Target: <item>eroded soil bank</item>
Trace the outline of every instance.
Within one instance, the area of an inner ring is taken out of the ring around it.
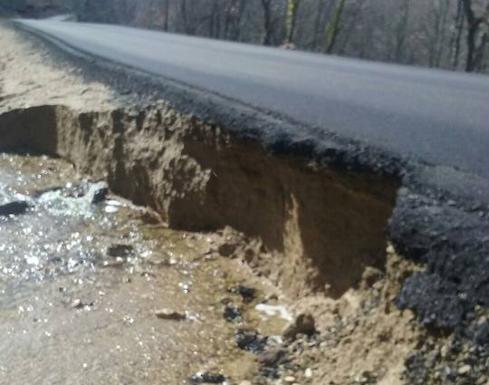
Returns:
[[[385,227],[391,214],[397,190],[396,181],[365,174],[340,173],[305,163],[299,159],[274,157],[268,154],[256,143],[235,139],[223,130],[178,113],[165,104],[139,111],[121,110],[104,113],[78,113],[62,106],[45,106],[13,111],[2,115],[0,122],[0,139],[4,149],[26,148],[35,152],[60,156],[72,162],[78,171],[106,181],[114,192],[138,204],[153,208],[171,228],[195,231],[215,231],[228,226],[261,243],[258,252],[268,254],[260,261],[249,255],[249,262],[284,288],[291,295],[300,296],[322,291],[336,298],[358,283],[366,267],[383,269],[385,265]]]
[[[178,113],[167,105],[162,104],[137,111],[120,109],[110,112],[79,113],[66,107],[46,106],[15,110],[0,116],[0,142],[5,150],[22,150],[62,157],[73,164],[78,175],[89,175],[92,180],[105,180],[113,192],[139,205],[151,208],[145,215],[128,214],[115,222],[125,230],[111,229],[114,243],[128,244],[137,249],[137,256],[129,267],[109,265],[119,276],[105,269],[84,270],[84,280],[90,284],[73,287],[73,277],[61,275],[52,283],[42,283],[42,292],[48,290],[43,302],[80,300],[84,304],[98,304],[68,310],[49,326],[49,334],[73,323],[73,317],[94,317],[91,323],[101,336],[96,339],[85,326],[52,349],[64,349],[77,358],[77,339],[95,341],[94,353],[108,348],[107,359],[94,370],[93,378],[101,381],[107,373],[134,362],[137,368],[145,355],[131,348],[126,349],[127,357],[114,357],[112,348],[104,347],[106,325],[114,325],[112,343],[121,348],[131,338],[123,332],[126,318],[144,341],[149,338],[163,339],[173,347],[163,355],[171,364],[150,354],[152,365],[140,374],[171,384],[187,380],[199,369],[180,364],[191,360],[196,353],[204,370],[222,374],[230,384],[248,380],[253,384],[282,382],[319,384],[330,383],[403,383],[405,361],[424,337],[409,311],[402,313],[392,304],[405,277],[417,268],[388,251],[384,232],[397,192],[397,181],[366,174],[338,172],[296,159],[269,155],[256,143],[236,139],[224,130]],[[171,266],[135,269],[152,253],[144,249],[149,234],[150,243],[166,253],[173,243],[187,248],[180,252],[183,272]],[[195,314],[195,322],[183,323],[158,320],[153,311],[159,307]],[[240,285],[264,294],[248,301],[232,295],[227,290]],[[83,255],[96,267],[101,248],[111,242],[104,240],[99,246],[83,245]],[[80,365],[80,376],[95,357],[88,355]],[[256,310],[256,304],[262,312],[277,316],[277,321],[262,323],[268,318]],[[66,283],[69,298],[61,294],[49,298]],[[57,374],[70,383],[78,383],[62,370]],[[46,158],[33,173],[44,175]],[[119,325],[106,310],[117,308]],[[193,289],[187,294],[181,288],[188,279]],[[95,225],[106,221],[91,213]],[[22,168],[18,172],[28,179],[29,169]],[[53,186],[42,184],[29,187],[36,190]],[[103,228],[88,230],[89,234],[108,231]],[[66,255],[53,258],[66,265]],[[39,308],[40,313],[52,311],[44,305]],[[47,240],[34,239],[37,248]],[[214,343],[208,346],[203,341],[209,337]],[[88,235],[76,229],[82,239]],[[15,309],[30,304],[14,304]],[[35,378],[43,378],[43,368]],[[20,191],[31,197],[33,191]],[[111,297],[112,307],[104,302]],[[19,348],[19,360],[25,352]],[[62,233],[59,238],[74,236]],[[149,219],[154,226],[143,224]]]

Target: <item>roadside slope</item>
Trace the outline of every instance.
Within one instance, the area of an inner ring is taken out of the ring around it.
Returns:
[[[163,104],[155,110],[151,107],[115,111],[105,114],[91,113],[79,116],[63,108],[42,110],[55,117],[51,130],[58,139],[57,143],[38,143],[39,149],[69,157],[84,170],[103,176],[104,170],[113,170],[114,187],[125,196],[157,209],[172,226],[197,230],[214,230],[229,224],[251,237],[258,236],[268,251],[289,248],[290,259],[299,251],[312,258],[324,256],[328,241],[345,235],[343,245],[347,244],[349,230],[355,240],[366,228],[374,229],[376,240],[390,216],[388,237],[403,256],[421,265],[423,270],[409,277],[396,301],[398,306],[414,310],[428,330],[449,330],[449,341],[435,333],[406,363],[414,383],[422,378],[435,382],[442,376],[453,383],[466,383],[467,373],[456,374],[466,361],[471,363],[470,378],[478,380],[487,376],[487,339],[484,334],[488,324],[486,316],[489,267],[486,260],[489,245],[486,236],[488,225],[486,180],[450,168],[421,164],[346,138],[298,124],[219,96],[170,81],[166,81],[83,55],[72,56],[50,45],[53,54],[79,69],[79,78],[90,84],[104,85],[146,101]],[[333,297],[360,279],[363,272],[358,270],[345,282],[333,282],[326,276],[331,266],[322,267],[320,258],[312,271],[321,279],[313,281],[330,290]],[[183,155],[192,160],[175,165],[169,157],[165,162],[165,141],[174,138],[184,139]],[[190,175],[195,183],[189,185],[176,177],[172,181],[176,195],[160,190],[162,179],[168,181],[168,174],[157,174],[167,167],[178,175]],[[300,276],[307,279],[311,266],[299,261],[295,275],[279,274],[278,282],[290,282]],[[320,207],[327,200],[340,208],[334,218],[345,218],[341,227],[328,222],[329,214]],[[311,186],[291,171],[301,169],[300,175],[322,175],[316,189],[297,190],[297,186]],[[36,126],[29,125],[27,113],[24,123],[17,127],[18,135],[9,137],[15,143],[27,133],[35,136]],[[287,215],[269,203],[285,191],[284,196],[298,197],[297,201],[284,199]],[[292,287],[292,294],[318,292],[317,287],[303,286],[304,279]],[[438,357],[430,364],[434,350],[453,344],[453,352]],[[264,266],[261,262],[256,264],[261,274],[274,274],[278,265]],[[24,113],[15,110],[2,116],[4,122],[13,122]],[[336,249],[358,257],[363,246],[357,243],[358,249],[345,247]],[[255,221],[260,215],[278,220],[272,223]],[[13,126],[3,123],[0,128],[4,134]],[[282,234],[302,234],[303,238],[286,237]],[[397,297],[388,292],[388,306]],[[215,159],[208,156],[210,149],[217,150]],[[269,230],[276,228],[285,230],[277,235]],[[365,215],[356,216],[362,208],[367,208]],[[254,197],[243,206],[244,197]],[[271,211],[259,212],[264,207],[272,207]],[[374,222],[362,223],[362,216]],[[348,260],[351,266],[357,266],[356,260]],[[314,246],[304,253],[305,244]],[[373,212],[381,214],[378,222]],[[376,266],[375,259],[366,264]],[[456,346],[465,347],[457,353]],[[104,154],[105,145],[111,150]]]

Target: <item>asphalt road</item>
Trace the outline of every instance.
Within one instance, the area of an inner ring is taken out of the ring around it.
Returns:
[[[406,155],[437,164],[454,166],[489,179],[489,76],[460,74],[443,71],[375,63],[314,54],[218,41],[110,25],[73,23],[54,20],[22,20],[23,24],[52,36],[79,50],[229,97],[291,117],[295,120],[322,128]]]

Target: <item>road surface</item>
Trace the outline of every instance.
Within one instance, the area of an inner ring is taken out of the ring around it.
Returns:
[[[308,53],[212,40],[110,25],[76,23],[53,20],[22,20],[23,24],[56,38],[81,51],[172,79],[290,117],[297,121],[331,131],[406,155],[440,165],[454,166],[489,179],[489,77],[481,75],[456,74],[451,72],[361,61]]]

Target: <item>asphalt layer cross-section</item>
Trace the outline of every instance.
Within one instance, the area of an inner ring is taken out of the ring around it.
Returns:
[[[22,20],[24,25],[58,39],[72,47],[89,54],[171,79],[289,117],[298,122],[313,126],[389,150],[402,156],[414,157],[433,164],[452,166],[489,179],[489,76],[472,75],[339,58],[329,56],[198,38],[118,26],[67,22],[52,20]]]

